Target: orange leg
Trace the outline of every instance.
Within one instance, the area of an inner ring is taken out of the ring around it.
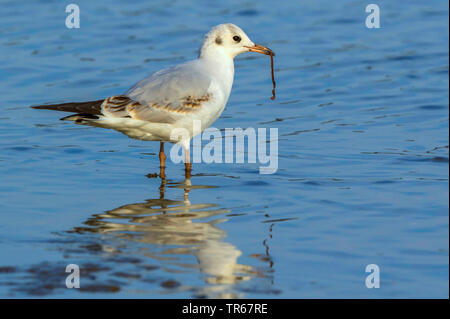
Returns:
[[[161,178],[165,178],[165,164],[166,156],[164,153],[164,142],[160,142],[160,150],[159,154],[160,164],[160,176]]]
[[[189,149],[186,149],[185,152],[185,174],[186,178],[187,178],[191,177],[191,173],[192,163],[190,161],[190,156]]]

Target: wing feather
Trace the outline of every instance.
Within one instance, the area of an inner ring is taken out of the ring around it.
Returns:
[[[130,89],[126,94],[129,98],[139,103],[129,107],[128,112],[131,117],[138,119],[154,122],[170,123],[187,113],[198,112],[201,108],[202,104],[214,98],[209,90],[212,81],[209,75],[199,67],[197,61],[193,61],[160,71],[147,78],[143,79]]]
[[[79,113],[95,115],[102,115],[101,109],[102,103],[105,101],[103,100],[90,101],[86,102],[72,102],[59,104],[47,105],[31,106],[32,108],[39,109],[44,109],[60,111],[67,112]]]

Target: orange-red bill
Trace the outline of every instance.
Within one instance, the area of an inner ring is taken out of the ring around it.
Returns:
[[[260,53],[267,55],[273,55],[274,57],[275,53],[272,50],[264,46],[258,44],[254,44],[254,46],[245,46],[250,50],[248,51]]]

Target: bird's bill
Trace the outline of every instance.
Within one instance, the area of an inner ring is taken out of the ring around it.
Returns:
[[[249,49],[249,51],[254,52],[260,53],[262,54],[275,56],[275,53],[270,49],[264,46],[256,44],[253,45],[255,46],[247,46],[245,47]]]

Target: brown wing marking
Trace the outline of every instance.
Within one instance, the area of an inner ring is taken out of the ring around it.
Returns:
[[[130,116],[127,111],[127,106],[131,104],[139,103],[134,101],[127,96],[123,95],[116,95],[118,96],[113,96],[106,99],[105,100],[102,105],[102,113],[106,115],[110,115],[114,117],[130,117]]]
[[[179,103],[175,104],[169,103],[164,104],[158,103],[153,103],[149,105],[153,108],[166,111],[170,113],[184,114],[194,112],[198,110],[204,102],[211,100],[211,94],[207,94],[197,98],[196,97],[188,96],[180,99]],[[137,107],[133,107],[130,112],[134,111]]]

